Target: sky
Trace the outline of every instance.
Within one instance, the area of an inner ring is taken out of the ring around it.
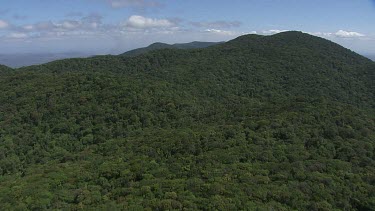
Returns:
[[[89,54],[117,54],[132,49],[146,46],[154,42],[177,43],[196,41],[226,41],[245,34],[254,34],[269,35],[288,30],[302,31],[331,40],[362,54],[375,55],[375,0],[207,0],[0,0],[0,54],[82,52]]]

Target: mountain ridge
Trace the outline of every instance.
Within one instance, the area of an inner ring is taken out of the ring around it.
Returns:
[[[98,56],[85,59],[72,59],[57,61],[38,66],[26,67],[19,70],[45,69],[47,71],[51,70],[59,72],[88,69],[95,72],[107,71],[116,73],[156,75],[155,70],[176,67],[186,63],[192,64],[197,69],[205,69],[208,61],[218,69],[222,69],[216,61],[227,62],[225,66],[233,68],[224,70],[229,72],[240,67],[238,63],[244,65],[256,72],[259,65],[268,66],[262,77],[276,77],[274,85],[278,86],[280,90],[291,91],[285,84],[291,82],[300,84],[293,87],[295,94],[306,92],[314,95],[319,94],[342,98],[343,95],[332,91],[348,88],[344,84],[330,83],[334,80],[341,79],[340,83],[350,84],[355,79],[356,91],[344,90],[358,96],[354,98],[347,96],[345,102],[362,98],[369,102],[374,94],[370,87],[374,87],[373,82],[365,77],[375,78],[373,68],[375,63],[369,59],[326,39],[299,32],[293,31],[280,33],[272,36],[248,35],[241,36],[233,40],[206,48],[196,49],[158,49],[144,53],[134,57],[130,57],[122,55],[114,56]],[[316,60],[320,62],[321,68],[316,68],[311,62]],[[351,65],[357,65],[357,70],[350,69]],[[288,70],[288,66],[292,66],[293,71]],[[180,72],[170,72],[171,76]],[[360,89],[368,91],[362,94]],[[300,78],[300,81],[295,81],[295,78]],[[302,91],[297,88],[305,87]],[[208,76],[202,75],[202,79]],[[308,87],[305,82],[310,83]],[[300,68],[296,69],[297,64]],[[217,73],[212,72],[215,76]],[[331,69],[335,71],[327,71]]]
[[[240,36],[232,40],[225,42],[205,42],[195,41],[187,43],[183,43],[169,44],[158,42],[151,44],[146,47],[134,49],[121,54],[115,55],[94,55],[88,58],[72,58],[60,59],[45,63],[41,64],[35,64],[38,65],[44,65],[50,63],[57,62],[61,60],[64,61],[81,59],[85,59],[107,57],[113,57],[120,56],[133,57],[137,56],[157,50],[170,49],[181,49],[179,50],[188,49],[198,49],[205,48],[217,45],[221,46],[220,45],[228,43],[239,43],[239,46],[243,46],[249,41],[261,40],[262,38],[266,38],[272,39],[275,37],[286,35],[294,35],[297,39],[299,35],[303,35],[306,37],[312,37],[326,41],[337,47],[343,47],[329,40],[298,31],[287,31],[276,34],[272,35],[267,35],[249,34]],[[366,59],[371,60],[370,58],[366,57],[355,52],[349,49],[345,48],[347,50],[358,55],[359,56]],[[28,66],[18,67],[21,68],[25,68],[30,67]],[[36,65],[29,65],[34,66]]]
[[[128,51],[124,53],[120,54],[120,56],[135,56],[155,50],[162,49],[189,49],[204,48],[222,43],[223,42],[208,42],[192,41],[194,42],[184,43],[169,44],[158,42],[154,43],[149,45],[149,46]]]

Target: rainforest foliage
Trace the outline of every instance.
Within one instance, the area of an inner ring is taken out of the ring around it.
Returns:
[[[102,56],[85,59],[70,59],[12,70],[0,66],[0,208],[7,210],[189,210],[375,210],[375,63],[330,41],[298,32],[286,32],[271,36],[246,35],[225,43],[202,49],[162,49],[135,56]]]

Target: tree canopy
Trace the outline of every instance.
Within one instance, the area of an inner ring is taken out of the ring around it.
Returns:
[[[353,52],[327,40],[298,32],[286,32],[271,36],[245,35],[228,42],[201,49],[159,49],[135,56],[100,56],[84,59],[69,59],[7,71],[0,78],[0,207],[6,210],[86,209],[147,210],[374,210],[375,203],[375,63]]]

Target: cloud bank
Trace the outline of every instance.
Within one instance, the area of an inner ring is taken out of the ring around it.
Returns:
[[[127,21],[123,24],[123,26],[131,28],[141,29],[156,28],[168,28],[176,26],[174,25],[176,24],[167,19],[154,19],[136,15],[132,15],[134,16],[129,17]]]
[[[113,23],[106,23],[102,15],[97,13],[86,14],[77,12],[72,12],[67,14],[60,20],[49,20],[38,22],[18,25],[0,18],[0,46],[4,49],[22,51],[12,46],[17,46],[21,49],[24,48],[41,50],[39,46],[47,46],[44,48],[54,50],[59,48],[61,49],[90,51],[88,49],[93,49],[97,52],[104,52],[97,49],[107,49],[111,48],[108,53],[119,52],[133,48],[144,46],[157,41],[170,43],[183,42],[188,42],[196,40],[203,41],[223,41],[232,39],[245,34],[251,34],[270,35],[286,31],[285,29],[269,29],[256,31],[252,29],[246,29],[240,21],[225,21],[221,20],[213,21],[192,21],[176,18],[160,17],[156,17],[141,15],[131,15],[120,21]],[[307,32],[313,35],[318,36],[337,41],[341,40],[344,41],[359,40],[371,37],[359,32],[341,29],[335,32]],[[134,7],[155,6],[154,1],[138,0],[106,0],[113,8],[128,7]]]
[[[349,31],[340,30],[336,32],[335,35],[335,36],[345,38],[352,38],[359,37],[363,37],[366,35],[357,32],[353,32]]]

